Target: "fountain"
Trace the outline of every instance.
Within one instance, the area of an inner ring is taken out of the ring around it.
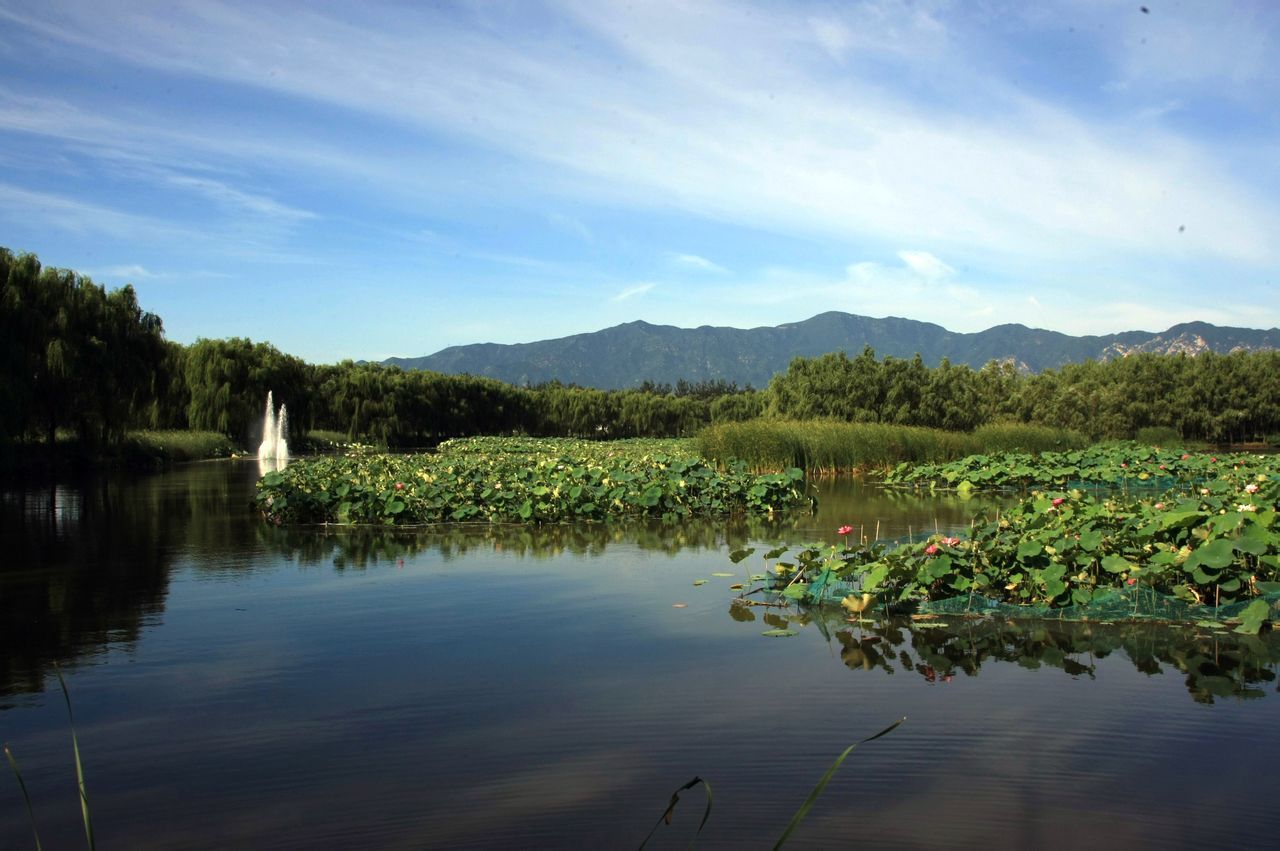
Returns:
[[[271,461],[276,468],[283,467],[289,458],[287,439],[287,419],[286,406],[282,403],[277,414],[274,407],[272,392],[268,391],[263,424],[263,438],[258,451],[259,464]]]

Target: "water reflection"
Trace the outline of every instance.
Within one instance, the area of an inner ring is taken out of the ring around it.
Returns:
[[[1280,635],[1273,631],[1254,636],[1193,626],[1144,623],[1091,623],[1039,620],[1035,621],[941,618],[851,622],[835,610],[756,608],[734,601],[729,607],[730,618],[743,623],[760,623],[775,629],[817,628],[839,651],[839,658],[850,671],[885,674],[912,673],[932,684],[945,685],[960,676],[977,677],[984,666],[1012,663],[1026,669],[1055,668],[1070,676],[1095,678],[1099,661],[1120,653],[1142,674],[1181,676],[1193,701],[1211,705],[1219,698],[1252,699],[1264,697],[1266,687],[1277,682],[1277,667],[1280,663]]]
[[[254,539],[247,499],[254,471],[250,465],[218,464],[195,465],[161,475],[96,477],[52,483],[25,482],[0,489],[0,659],[0,696],[43,691],[51,661],[67,662],[99,653],[110,643],[129,645],[138,640],[143,626],[162,617],[174,560],[187,555],[198,561],[243,551]]]
[[[795,520],[736,517],[687,520],[677,524],[658,521],[631,521],[533,526],[515,525],[463,525],[394,529],[363,527],[318,526],[289,528],[260,525],[258,538],[264,547],[305,565],[329,564],[338,569],[364,569],[433,551],[446,559],[460,558],[471,552],[500,552],[544,561],[567,555],[591,557],[604,556],[610,545],[627,544],[642,550],[670,555],[737,547],[753,539],[782,537],[794,529]]]
[[[194,465],[158,475],[98,478],[0,489],[0,546],[5,554],[0,571],[0,696],[43,691],[51,661],[67,662],[101,653],[106,646],[137,643],[145,626],[162,620],[173,571],[181,566],[197,575],[233,575],[274,568],[281,557],[300,565],[346,571],[397,565],[424,553],[448,561],[496,552],[548,563],[563,557],[601,559],[616,545],[679,559],[683,554],[716,560],[729,550],[763,542],[836,542],[836,527],[851,522],[866,536],[892,537],[927,528],[954,529],[967,525],[973,513],[997,503],[879,489],[851,479],[824,479],[813,483],[820,499],[817,512],[771,517],[712,518],[673,524],[650,521],[534,526],[451,526],[409,529],[323,527],[279,528],[262,523],[248,505],[258,473],[256,461]],[[1001,662],[1058,668],[1073,676],[1094,676],[1094,660],[1121,650],[1142,673],[1180,672],[1195,700],[1255,697],[1276,677],[1277,638],[1220,634],[1192,627],[1047,623],[1032,625],[986,620],[850,625],[840,613],[729,607],[733,620],[781,629],[811,626],[823,631],[851,670],[912,673],[945,684],[948,677],[976,675],[983,663]]]
[[[289,463],[289,458],[265,457],[258,456],[258,472],[260,477],[272,472],[277,472],[283,470]]]
[[[840,540],[835,530],[846,523],[854,524],[856,534],[869,537],[893,538],[936,529],[948,531],[967,528],[974,513],[1000,505],[1000,497],[965,498],[953,493],[933,496],[918,492],[880,488],[850,477],[820,479],[810,485],[818,500],[818,509],[771,516],[695,518],[669,523],[656,520],[620,520],[596,523],[531,525],[444,525],[407,528],[322,526],[274,527],[260,523],[256,528],[261,546],[306,565],[330,563],[338,569],[365,568],[433,551],[449,559],[470,553],[496,551],[538,559],[553,559],[564,555],[601,556],[611,544],[627,543],[643,550],[675,555],[681,552],[739,548],[753,541],[800,543]]]

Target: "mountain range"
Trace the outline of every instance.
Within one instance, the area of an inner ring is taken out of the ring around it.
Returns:
[[[694,382],[718,379],[761,388],[796,356],[813,357],[842,350],[853,356],[869,344],[879,357],[913,358],[918,352],[930,367],[944,358],[977,369],[991,361],[1011,363],[1022,372],[1034,372],[1088,359],[1106,360],[1141,352],[1197,354],[1280,348],[1280,329],[1263,330],[1217,326],[1202,322],[1180,323],[1161,333],[1133,331],[1101,336],[1076,336],[1009,323],[974,333],[955,333],[935,324],[894,317],[874,318],[839,312],[826,312],[800,322],[748,329],[706,326],[690,329],[635,321],[593,332],[537,342],[513,344],[482,343],[449,347],[425,357],[387,359],[383,364],[447,373],[486,376],[521,385],[552,381],[604,389],[632,388],[647,380],[672,384],[681,379]]]

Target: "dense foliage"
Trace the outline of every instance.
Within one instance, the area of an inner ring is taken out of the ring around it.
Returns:
[[[699,457],[685,440],[597,441],[517,438],[475,438],[443,443],[437,453],[414,455],[379,454],[363,449],[297,461],[259,481],[256,501],[264,516],[271,522],[400,523],[467,522],[540,522],[647,515],[666,519],[741,512],[765,513],[805,504],[802,471],[794,469],[781,474],[753,475],[740,465],[718,470]]]
[[[154,426],[157,368],[167,354],[160,318],[141,310],[131,286],[110,292],[71,271],[42,267],[33,255],[16,256],[0,247],[0,439],[29,434],[41,434],[53,442],[60,428],[73,428],[82,441],[96,445],[119,442],[127,428],[139,422]]]
[[[36,257],[0,250],[0,445],[41,439],[52,442],[62,430],[91,445],[118,445],[128,429],[201,429],[219,432],[242,446],[255,444],[267,390],[289,407],[292,442],[317,429],[341,432],[349,439],[400,447],[432,445],[455,436],[516,434],[590,438],[692,436],[709,424],[754,420],[829,420],[962,432],[994,426],[1039,425],[1100,437],[1130,437],[1155,428],[1183,439],[1237,441],[1280,434],[1280,351],[1194,357],[1141,355],[1101,363],[1089,362],[1027,377],[994,362],[979,371],[945,362],[931,369],[921,359],[877,358],[870,348],[851,358],[843,353],[796,359],[761,392],[717,380],[669,385],[647,382],[636,389],[608,391],[551,383],[526,388],[482,377],[443,374],[348,361],[317,366],[248,339],[199,340],[187,347],[164,340],[161,319],[140,309],[131,286],[110,292],[74,272],[42,267]],[[1031,433],[1007,431],[1022,441]]]
[[[1238,454],[1224,457],[1179,455],[1162,465],[1159,456],[1135,457],[1135,447],[1117,446],[1070,463],[1059,457],[1044,463],[1026,461],[1019,482],[1052,486],[1068,477],[1114,479],[1126,457],[1135,459],[1136,476],[1168,475],[1171,486],[1139,496],[1119,488],[1092,494],[1081,489],[1034,491],[1015,505],[990,516],[979,516],[965,535],[932,535],[928,540],[904,543],[856,542],[828,550],[813,545],[798,552],[787,568],[804,574],[788,593],[802,597],[830,582],[849,582],[859,593],[845,598],[846,607],[858,612],[871,607],[963,597],[980,600],[974,611],[982,611],[987,602],[1046,608],[1095,606],[1114,615],[1118,605],[1155,616],[1176,610],[1175,602],[1194,607],[1234,607],[1242,631],[1254,632],[1275,613],[1271,601],[1280,595],[1280,457]],[[970,470],[988,465],[967,463]]]
[[[1093,439],[1134,437],[1142,429],[1162,428],[1183,439],[1242,443],[1280,431],[1280,351],[1236,352],[1226,356],[1208,352],[1196,356],[1140,354],[1103,362],[1088,361],[1033,375],[1021,375],[1008,366],[992,362],[979,371],[943,362],[933,370],[920,360],[877,359],[869,347],[853,359],[841,352],[814,358],[798,358],[769,385],[769,411],[777,417],[803,419],[829,417],[851,422],[885,423],[957,430],[1004,421],[1036,423],[1078,431]]]
[[[1065,486],[1072,483],[1089,483],[1113,486],[1168,486],[1175,483],[1186,484],[1218,478],[1222,472],[1247,463],[1256,464],[1249,456],[1219,456],[1212,453],[1191,453],[1128,441],[1095,444],[1086,448],[1062,452],[1045,451],[1036,456],[1020,452],[977,454],[946,463],[902,463],[888,472],[884,480],[890,484],[910,484],[974,489],[1047,485]]]

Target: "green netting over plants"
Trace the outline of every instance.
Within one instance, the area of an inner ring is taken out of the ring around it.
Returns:
[[[1118,622],[1140,620],[1250,626],[1253,633],[1262,622],[1275,619],[1280,609],[1280,592],[1265,593],[1248,599],[1238,599],[1215,606],[1198,604],[1154,591],[1149,588],[1126,587],[1096,591],[1088,603],[1059,606],[1008,603],[979,594],[892,603],[869,604],[863,611],[863,615],[891,612],[947,615],[952,616],[989,616],[1099,622]],[[863,591],[859,584],[819,574],[815,581],[804,586],[804,594],[797,599],[813,605],[841,605],[847,598],[860,599]]]
[[[922,539],[849,543],[852,523],[837,530],[844,543],[776,549],[766,554],[765,583],[751,591],[814,604],[838,604],[861,617],[867,612],[962,614],[1080,620],[1232,621],[1239,631],[1256,633],[1267,623],[1279,621],[1276,602],[1280,595],[1280,460],[1277,456],[1211,456],[1195,464],[1197,474],[1163,491],[1085,490],[1054,487],[1032,491],[1012,506],[975,517],[964,537],[934,534]],[[1033,481],[1059,478],[1058,466],[1027,472]],[[1208,463],[1218,474],[1202,475]]]

